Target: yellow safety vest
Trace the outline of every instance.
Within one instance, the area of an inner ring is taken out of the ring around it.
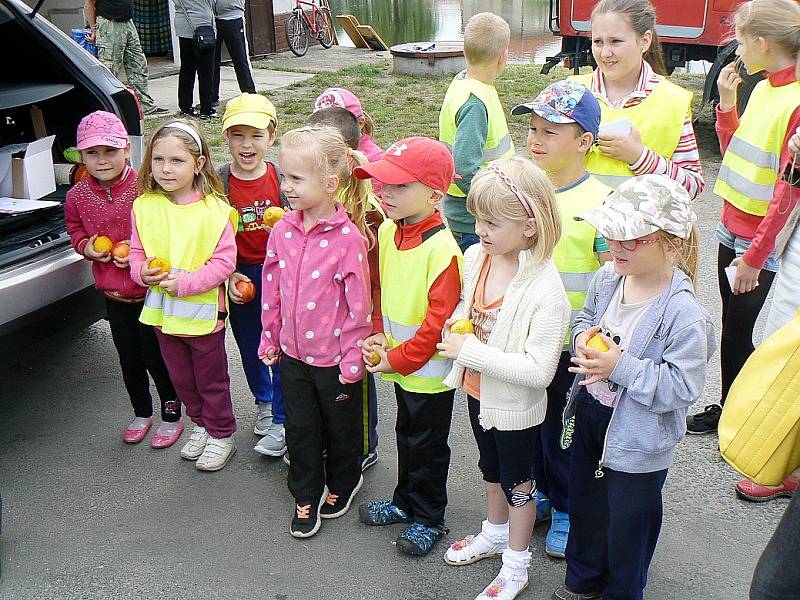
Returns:
[[[773,88],[767,79],[756,84],[748,102],[748,109],[744,114],[725,152],[713,192],[740,210],[752,215],[765,216],[774,194],[774,186],[780,174],[780,155],[791,116],[800,103],[800,81]]]
[[[134,201],[133,208],[138,231],[146,256],[165,258],[172,264],[171,273],[193,272],[206,263],[211,257],[228,222],[232,223],[235,232],[238,219],[236,211],[222,199],[212,195],[187,205],[179,205],[172,202],[162,194],[143,194]],[[158,286],[151,286],[147,291],[140,319],[142,323],[161,327],[163,333],[195,336],[208,334],[214,330],[221,310],[227,311],[227,304],[219,307],[219,289],[215,288],[195,295],[178,298],[168,294]]]
[[[554,249],[552,258],[559,272],[571,305],[571,324],[584,305],[589,286],[600,265],[594,252],[595,228],[586,221],[577,221],[573,218],[579,214],[600,206],[612,190],[593,176],[589,176],[585,181],[563,192],[557,192],[555,196],[561,219],[562,229],[561,237]],[[572,327],[569,327],[565,344],[569,345]]]
[[[456,116],[459,110],[466,102],[471,94],[476,96],[486,107],[488,118],[488,132],[487,139],[483,147],[483,161],[481,168],[485,167],[490,161],[514,155],[514,145],[508,129],[504,111],[495,87],[474,79],[466,77],[466,71],[462,71],[453,79],[447,91],[439,116],[439,137],[452,151],[456,136]],[[454,182],[447,192],[450,196],[465,197],[463,193]]]
[[[381,291],[381,304],[384,332],[391,350],[402,343],[413,338],[424,320],[428,310],[428,293],[434,282],[448,267],[455,256],[458,260],[459,273],[461,272],[463,260],[462,254],[449,229],[443,228],[414,248],[406,250],[398,250],[394,241],[397,224],[391,220],[385,220],[379,228],[379,256]],[[450,389],[442,383],[452,367],[452,361],[441,357],[436,353],[426,364],[410,375],[402,375],[398,373],[381,374],[382,379],[398,383],[404,390],[421,393],[436,393]]]
[[[597,97],[601,108],[601,125],[625,118],[639,131],[643,145],[663,157],[670,158],[678,146],[683,128],[684,121],[691,107],[692,93],[662,77],[660,82],[647,97],[635,106],[627,108],[613,108],[602,98]],[[602,183],[615,188],[634,175],[626,162],[604,156],[597,147],[593,146],[587,156],[586,169],[598,177]],[[592,73],[568,77],[578,81],[591,90]]]

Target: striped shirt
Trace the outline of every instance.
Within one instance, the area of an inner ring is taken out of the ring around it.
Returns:
[[[670,157],[664,157],[645,147],[637,161],[628,166],[636,175],[653,174],[664,174],[683,186],[693,199],[704,189],[704,182],[697,143],[692,124],[692,116],[690,108],[685,117],[680,138],[677,147]],[[613,108],[630,108],[639,104],[652,92],[661,80],[660,76],[655,73],[649,63],[643,60],[640,76],[633,91],[617,102],[612,102],[607,98],[605,85],[600,68],[595,70],[592,79],[591,88],[597,98]]]

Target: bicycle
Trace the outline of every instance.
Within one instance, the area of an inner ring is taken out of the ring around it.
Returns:
[[[295,5],[290,16],[285,23],[285,31],[287,42],[292,53],[299,57],[303,56],[307,51],[311,35],[327,50],[334,44],[334,31],[331,11],[326,0],[320,0],[319,6],[316,0],[295,0]],[[306,13],[311,11],[311,19]],[[303,5],[311,8],[304,10]]]

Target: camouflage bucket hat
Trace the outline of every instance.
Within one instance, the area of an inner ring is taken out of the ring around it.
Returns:
[[[628,179],[606,198],[602,206],[575,217],[576,220],[585,220],[595,227],[600,234],[610,240],[632,240],[662,230],[683,239],[688,239],[697,218],[691,207],[692,201],[687,191],[675,181],[663,175],[643,175]]]

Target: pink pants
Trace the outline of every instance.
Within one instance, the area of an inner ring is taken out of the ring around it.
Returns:
[[[236,424],[232,406],[227,358],[225,347],[225,328],[217,332],[201,336],[181,337],[165,334],[156,329],[161,351],[170,376],[178,396],[185,406],[187,414],[196,425],[204,427],[213,438],[228,438],[236,431]]]

